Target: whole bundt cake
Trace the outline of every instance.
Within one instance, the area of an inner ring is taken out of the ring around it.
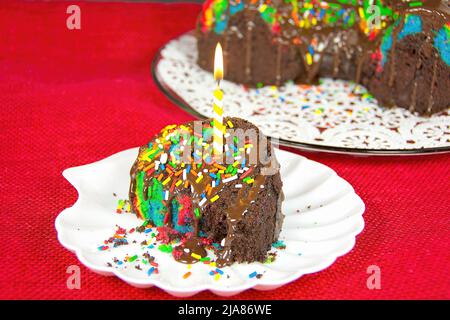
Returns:
[[[207,0],[198,21],[196,34],[198,41],[198,65],[207,70],[212,70],[214,47],[220,41],[224,49],[225,79],[252,86],[271,85],[280,85],[289,80],[313,85],[321,76],[353,81],[365,85],[383,106],[395,106],[405,108],[423,115],[442,111],[450,106],[450,36],[449,5],[447,0],[402,1],[376,0],[339,0],[329,1],[307,0]]]

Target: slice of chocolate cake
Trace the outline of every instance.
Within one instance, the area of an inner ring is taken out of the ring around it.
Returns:
[[[206,256],[205,245],[212,244],[216,249],[218,258],[216,262],[218,266],[224,266],[236,262],[264,261],[272,243],[276,241],[280,232],[283,219],[281,204],[284,198],[278,164],[270,141],[250,122],[237,118],[224,118],[223,152],[221,156],[213,154],[212,141],[213,129],[211,120],[196,121],[181,125],[166,126],[152,141],[140,148],[138,156],[131,169],[131,181],[129,195],[133,210],[139,217],[158,227],[161,238],[170,241],[176,238],[181,240],[181,244],[172,251],[174,256],[179,262],[193,263]]]

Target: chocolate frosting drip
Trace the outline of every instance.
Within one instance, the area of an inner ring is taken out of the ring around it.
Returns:
[[[229,207],[226,211],[227,223],[227,235],[224,241],[223,246],[223,250],[221,251],[217,260],[217,265],[220,267],[228,265],[232,263],[232,252],[231,247],[237,231],[239,221],[240,221],[247,211],[249,206],[256,200],[259,192],[261,188],[265,183],[265,177],[259,174],[255,179],[255,181],[251,188],[247,189],[241,189],[238,194],[233,205]]]
[[[203,245],[198,237],[195,236],[188,239],[182,244],[176,247],[174,250],[179,250],[181,254],[179,256],[175,256],[175,259],[179,262],[186,264],[193,264],[198,262],[200,260],[195,258],[192,254],[198,255],[202,258],[207,256],[207,253]]]

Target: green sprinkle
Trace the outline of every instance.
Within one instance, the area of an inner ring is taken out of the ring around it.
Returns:
[[[173,248],[172,247],[171,245],[163,244],[162,244],[158,246],[158,249],[163,252],[167,253],[171,253]]]
[[[136,260],[138,257],[139,256],[135,255],[131,257],[128,259],[128,262],[132,262]]]
[[[413,2],[409,3],[410,8],[411,7],[416,7],[421,6],[424,4],[420,1],[415,1],[417,2]]]
[[[196,208],[195,210],[195,214],[198,219],[200,216],[200,212],[199,208]]]
[[[275,258],[273,255],[269,255],[265,261],[264,260],[264,264],[269,264],[274,262]]]
[[[169,164],[172,168],[176,169],[177,168],[175,164],[171,161],[170,160]]]

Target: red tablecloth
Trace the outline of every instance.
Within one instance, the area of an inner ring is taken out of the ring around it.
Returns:
[[[95,161],[122,150],[143,144],[164,125],[193,119],[174,105],[158,90],[150,75],[150,63],[157,50],[167,41],[193,28],[200,6],[191,4],[105,4],[74,1],[61,3],[29,2],[2,0],[0,6],[0,158],[1,230],[2,244],[0,248],[0,298],[26,299],[168,299],[169,295],[155,287],[147,290],[134,288],[114,277],[102,277],[81,266],[81,290],[69,290],[66,286],[68,265],[81,265],[74,256],[57,242],[54,221],[59,212],[74,203],[78,194],[61,175],[63,169]],[[401,158],[375,158],[306,153],[307,157],[326,164],[351,183],[367,205],[365,230],[357,239],[355,248],[324,271],[306,276],[277,290],[265,292],[250,290],[235,297],[245,299],[347,299],[450,298],[450,155]],[[74,3],[81,5],[82,30],[66,29],[66,7]],[[378,265],[381,270],[381,290],[369,290],[366,285],[369,265]],[[217,298],[212,293],[204,292],[193,298]]]

